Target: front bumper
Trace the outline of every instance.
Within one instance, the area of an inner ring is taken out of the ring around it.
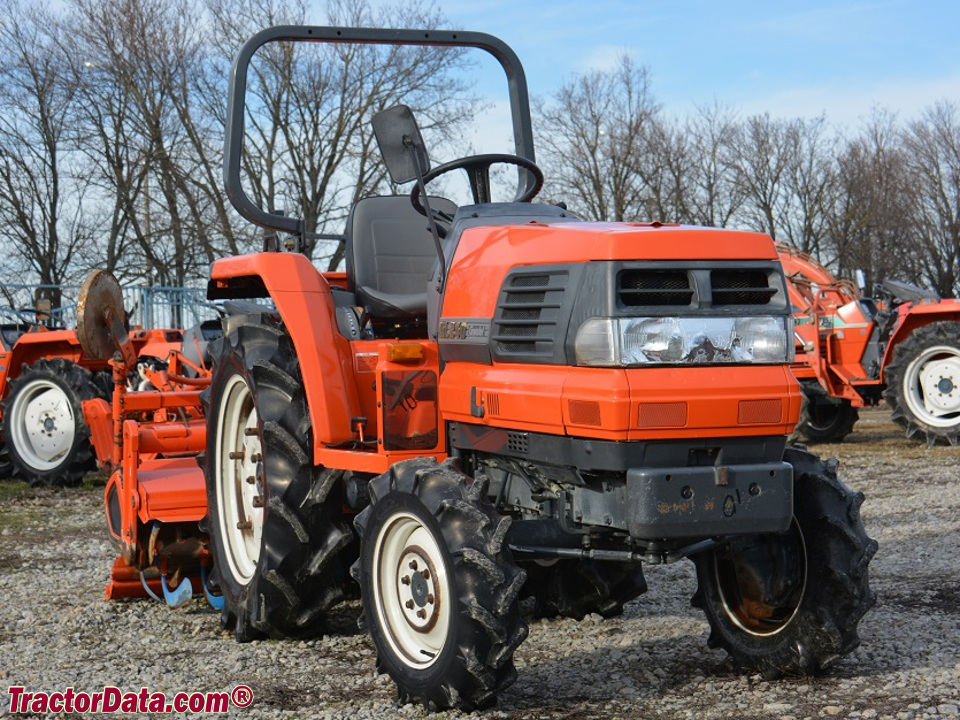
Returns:
[[[626,526],[631,537],[638,539],[702,538],[723,535],[785,531],[789,526],[793,512],[793,467],[786,462],[724,466],[629,469],[626,476]]]

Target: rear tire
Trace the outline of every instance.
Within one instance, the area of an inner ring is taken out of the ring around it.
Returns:
[[[814,455],[795,448],[788,448],[784,458],[794,466],[794,520],[786,533],[743,537],[695,557],[699,586],[691,604],[704,610],[710,625],[709,647],[727,649],[737,668],[775,678],[785,674],[812,674],[824,669],[859,646],[858,622],[876,601],[869,585],[868,565],[878,545],[866,535],[859,513],[863,495],[849,490],[832,468]]]
[[[369,483],[371,504],[354,521],[361,538],[360,559],[353,570],[361,584],[364,612],[377,652],[377,669],[390,675],[396,683],[401,702],[421,702],[425,707],[469,710],[494,706],[498,694],[517,679],[512,654],[527,635],[527,628],[520,616],[518,598],[526,575],[513,562],[504,540],[511,521],[497,513],[486,496],[486,485],[460,473],[451,460],[439,465],[431,457],[400,462]]]
[[[534,618],[548,618],[561,617],[582,620],[587,614],[596,613],[605,618],[617,617],[623,613],[624,605],[646,592],[647,586],[640,563],[623,563],[588,560],[569,560],[561,559],[550,565],[543,565],[533,562],[522,564],[528,578],[523,593],[528,597],[533,597],[535,602],[533,614]]]
[[[220,625],[233,631],[240,642],[266,637],[311,637],[323,631],[324,613],[343,598],[342,585],[348,578],[339,554],[354,538],[341,516],[340,472],[312,466],[312,431],[297,358],[288,334],[265,316],[252,316],[236,322],[222,344],[206,400],[209,432],[205,466],[208,502],[207,527],[224,601]]]
[[[818,385],[804,384],[800,417],[795,432],[795,437],[810,442],[840,442],[851,432],[859,418],[859,411],[851,405],[849,400],[831,397]]]
[[[8,452],[4,444],[0,440],[0,479],[11,479],[13,476],[13,467],[10,461]]]
[[[893,359],[885,371],[886,388],[884,398],[891,409],[893,419],[905,429],[908,438],[923,433],[930,446],[942,441],[956,446],[960,430],[960,322],[937,322],[916,329],[895,348]]]
[[[8,393],[2,404],[2,434],[5,452],[13,477],[20,476],[32,486],[73,486],[78,484],[87,473],[95,469],[96,462],[90,440],[90,431],[82,414],[82,401],[107,396],[99,386],[92,372],[64,358],[40,359],[22,370],[20,375],[10,380]]]

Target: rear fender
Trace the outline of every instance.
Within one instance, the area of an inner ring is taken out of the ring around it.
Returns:
[[[92,369],[107,368],[107,361],[92,361],[84,356],[75,332],[71,330],[55,330],[53,331],[36,331],[27,333],[20,337],[8,354],[6,365],[7,374],[5,379],[9,380],[19,375],[24,365],[29,366],[43,358],[61,357]],[[2,394],[6,393],[5,385]]]
[[[335,308],[329,284],[305,256],[293,253],[259,253],[217,260],[212,267],[208,298],[267,297],[271,298],[293,342],[300,364],[314,435],[314,463],[326,445],[341,443],[353,437],[350,419],[359,415],[359,402],[350,362],[349,343],[336,331]]]
[[[950,300],[945,300],[935,303],[926,303],[914,305],[901,313],[897,326],[892,333],[884,353],[881,378],[885,381],[885,373],[886,369],[893,359],[896,347],[918,328],[937,322],[960,322],[960,301]]]

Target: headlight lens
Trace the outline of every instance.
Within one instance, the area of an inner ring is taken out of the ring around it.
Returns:
[[[789,318],[773,316],[747,317],[671,317],[623,318],[591,318],[579,328],[575,342],[577,364],[584,366],[629,366],[659,364],[722,364],[745,363],[782,363],[791,361],[792,345],[786,341],[793,336]]]

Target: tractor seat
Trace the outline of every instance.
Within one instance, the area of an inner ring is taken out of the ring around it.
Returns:
[[[400,320],[426,316],[428,282],[438,261],[435,243],[426,217],[414,210],[408,195],[371,197],[360,200],[352,210],[346,233],[346,257],[348,288],[356,294],[357,300],[373,318]],[[458,207],[446,198],[429,197],[430,207],[453,216]]]

